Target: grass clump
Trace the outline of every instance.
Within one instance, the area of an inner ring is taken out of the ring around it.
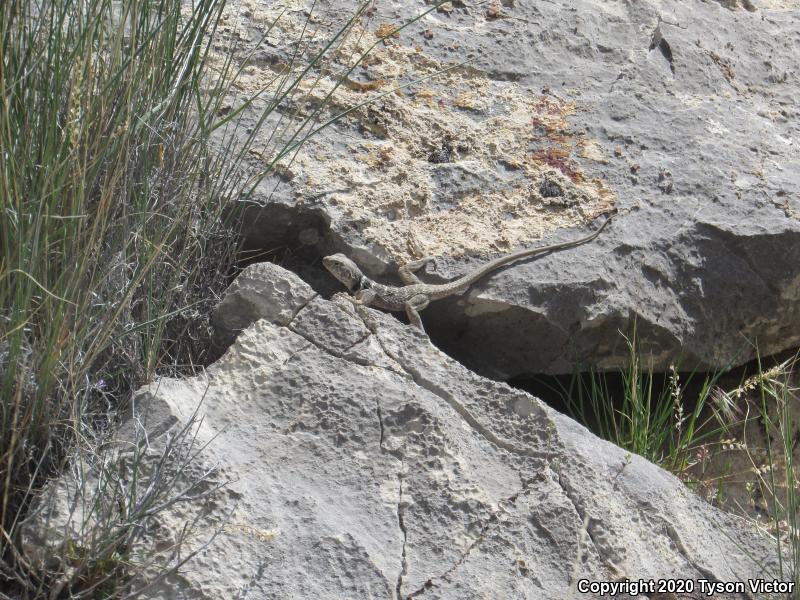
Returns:
[[[797,414],[800,409],[800,387],[797,383],[800,354],[769,369],[763,369],[761,358],[757,359],[758,373],[737,390],[744,394],[752,389],[755,397],[757,423],[762,427],[765,457],[757,457],[748,452],[760,495],[767,500],[771,532],[774,536],[779,566],[779,579],[794,582],[800,589],[800,519],[798,519],[800,479],[795,464],[799,435]],[[793,598],[800,598],[800,590],[796,589]]]
[[[719,374],[704,376],[693,398],[686,399],[686,390],[691,387],[697,388],[696,376],[693,372],[684,379],[673,365],[663,384],[659,384],[653,370],[643,366],[635,331],[626,339],[628,350],[627,366],[618,373],[621,386],[611,386],[608,374],[592,370],[585,376],[576,371],[567,385],[561,385],[558,392],[569,412],[575,419],[591,428],[598,435],[677,474],[682,474],[699,460],[703,460],[702,454],[707,451],[709,440],[717,440],[727,425],[704,413],[714,390]]]
[[[267,22],[264,36],[248,49],[216,47],[226,18],[226,0],[60,0],[9,0],[0,5],[0,367],[0,587],[17,597],[119,597],[138,566],[130,560],[132,549],[156,514],[178,502],[196,502],[217,485],[212,472],[187,468],[197,454],[192,445],[194,420],[172,434],[156,449],[144,434],[108,445],[113,422],[135,389],[159,374],[191,374],[206,362],[210,336],[208,317],[227,282],[237,249],[236,200],[248,193],[306,140],[354,109],[332,114],[327,108],[333,93],[367,54],[347,58],[337,54],[368,4],[355,7],[351,18],[326,41],[315,40],[310,26],[291,42],[288,64],[255,93],[241,95],[235,85],[250,56],[276,24]],[[69,468],[80,504],[69,509],[73,539],[64,538],[54,547],[58,560],[39,560],[25,548],[23,526],[45,481]],[[324,78],[336,80],[326,97],[309,110],[302,98]],[[172,571],[188,557],[177,548],[162,574]],[[252,148],[262,126],[272,131],[260,148]],[[249,154],[267,158],[256,167],[246,165]],[[435,4],[389,36],[439,6]],[[241,126],[243,115],[251,115],[247,128]]]
[[[587,375],[576,374],[556,391],[572,416],[604,438],[669,470],[711,502],[743,516],[774,539],[777,571],[768,575],[783,581],[793,581],[800,590],[800,521],[798,517],[800,480],[795,465],[800,437],[800,387],[797,383],[800,354],[765,367],[758,353],[755,363],[742,371],[738,385],[723,385],[733,377],[716,372],[692,383],[693,373],[683,381],[676,368],[671,368],[661,384],[652,369],[643,368],[634,333],[627,341],[629,353],[628,365],[617,374],[591,372]],[[621,380],[621,386],[609,382],[612,378]],[[791,597],[800,598],[797,590]]]
[[[216,108],[227,90],[224,79],[209,80],[204,71],[210,41],[225,4],[217,0],[199,0],[191,13],[182,14],[180,0],[113,2],[109,0],[10,0],[0,6],[0,370],[0,530],[0,587],[14,584],[22,596],[35,597],[56,585],[76,596],[86,579],[55,585],[48,574],[32,568],[21,551],[20,524],[38,487],[62,468],[68,453],[91,451],[102,440],[121,401],[158,371],[189,371],[202,360],[208,332],[204,318],[224,284],[236,245],[235,230],[221,218],[235,191],[231,176],[235,161],[223,160],[210,143],[210,132],[218,123]],[[106,542],[97,541],[95,563],[124,550],[124,543],[99,551]]]

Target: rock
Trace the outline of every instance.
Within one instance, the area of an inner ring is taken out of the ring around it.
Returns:
[[[526,393],[475,375],[431,345],[426,337],[385,314],[316,298],[285,321],[293,294],[282,296],[287,305],[266,307],[265,316],[243,330],[223,358],[198,377],[187,380],[162,379],[139,392],[135,406],[143,418],[153,407],[168,407],[173,419],[185,424],[199,410],[196,444],[203,448],[198,460],[217,465],[230,484],[205,497],[201,504],[178,504],[158,513],[152,531],[177,532],[198,513],[211,523],[202,541],[186,541],[181,554],[197,550],[212,529],[219,532],[211,545],[190,559],[177,574],[141,593],[146,598],[383,598],[565,598],[581,578],[597,581],[678,577],[739,582],[775,574],[774,544],[746,524],[701,501],[671,474],[599,438]],[[242,275],[261,290],[300,290],[305,285],[292,274],[277,267],[251,267]],[[152,432],[150,444],[165,436],[163,427]],[[358,359],[347,356],[358,346]]]
[[[624,212],[597,243],[514,265],[481,282],[463,297],[435,303],[421,315],[434,343],[466,363],[496,378],[572,371],[576,361],[610,369],[624,365],[628,350],[617,332],[635,330],[656,371],[678,362],[685,370],[726,368],[753,358],[756,340],[763,355],[800,345],[800,122],[797,118],[798,70],[794,49],[800,44],[800,12],[795,5],[767,0],[682,3],[675,0],[609,4],[590,0],[544,2],[503,3],[491,19],[484,8],[455,3],[447,13],[434,11],[377,46],[359,72],[368,73],[377,94],[419,78],[426,80],[352,111],[294,154],[289,176],[264,181],[252,198],[266,206],[249,211],[246,234],[252,245],[286,244],[311,227],[319,254],[342,252],[361,263],[370,275],[393,281],[396,264],[428,254],[437,258],[440,282],[510,250],[584,236],[593,217],[614,204]],[[378,24],[402,24],[420,9],[405,2],[381,2],[374,17],[346,41],[344,55],[356,56],[374,42]],[[370,93],[344,86],[335,93],[327,116],[364,102]],[[289,15],[269,35],[273,47],[286,49],[297,26]],[[351,9],[348,2],[317,3],[321,28]],[[248,1],[254,15],[243,24],[256,29],[280,9]],[[321,101],[335,83],[327,75],[308,95]],[[256,82],[275,77],[272,69],[248,73]]]
[[[291,322],[300,309],[317,295],[310,287],[301,281],[296,282],[273,275],[283,270],[271,263],[257,263],[246,268],[233,282],[226,291],[225,295],[211,319],[215,330],[214,345],[220,348],[227,348],[233,341],[239,332],[259,318],[266,318],[280,325],[285,325]]]

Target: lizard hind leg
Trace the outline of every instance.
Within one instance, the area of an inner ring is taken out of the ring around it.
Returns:
[[[398,268],[398,275],[405,285],[411,285],[423,283],[415,273],[417,271],[423,268],[430,263],[434,263],[435,268],[435,259],[432,257],[425,257],[419,260],[412,261],[403,265]]]
[[[418,312],[427,307],[430,302],[430,298],[424,294],[417,294],[408,300],[405,304],[405,310],[411,325],[424,332],[424,328]]]

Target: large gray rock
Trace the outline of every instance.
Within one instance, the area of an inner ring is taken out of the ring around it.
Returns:
[[[151,531],[177,534],[199,514],[220,530],[214,541],[167,581],[152,587],[141,597],[210,599],[229,598],[524,598],[563,600],[581,579],[608,581],[676,577],[728,582],[775,575],[774,544],[741,521],[704,503],[668,472],[601,439],[526,393],[477,376],[436,349],[425,336],[383,314],[354,307],[340,296],[335,302],[314,298],[285,321],[278,306],[240,332],[234,346],[201,377],[188,380],[163,379],[138,392],[136,404],[140,419],[160,424],[186,423],[198,409],[201,416],[195,447],[204,447],[197,460],[217,466],[217,477],[231,482],[199,503],[181,503],[157,514]],[[292,274],[275,266],[244,275],[264,278],[262,300],[310,297],[310,289]],[[224,312],[250,309],[251,304],[234,300],[222,304]],[[156,446],[166,433],[156,427],[147,443]],[[186,541],[181,556],[197,548],[201,541]],[[218,316],[219,320],[240,318],[235,313]]]
[[[635,321],[642,347],[659,370],[678,360],[685,368],[726,367],[752,358],[756,341],[763,354],[800,344],[800,174],[797,48],[800,44],[800,15],[796,3],[760,0],[742,2],[557,0],[552,2],[455,3],[434,11],[375,49],[334,95],[321,120],[370,97],[466,60],[470,62],[350,113],[305,146],[274,180],[265,181],[252,197],[266,206],[247,215],[248,239],[256,247],[299,241],[323,254],[341,250],[361,263],[370,274],[393,282],[395,264],[427,254],[438,257],[440,277],[450,278],[511,249],[579,237],[592,217],[615,203],[625,213],[596,243],[516,265],[484,280],[462,298],[436,302],[421,315],[434,342],[481,372],[502,378],[531,373],[569,373],[577,360],[608,368],[623,365],[628,351],[617,331],[630,332]],[[247,67],[247,84],[264,83],[291,53],[305,12],[284,16]],[[399,25],[421,8],[413,2],[379,2],[374,16],[346,40],[339,57],[354,57],[374,42],[381,25]],[[249,0],[241,18],[252,45],[282,7]],[[304,101],[287,100],[287,108],[304,116],[332,89],[337,68],[330,68],[314,88],[303,87]],[[314,25],[329,31],[351,4],[335,0],[319,4]]]

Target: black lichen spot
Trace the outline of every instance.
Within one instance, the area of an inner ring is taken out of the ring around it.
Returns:
[[[451,149],[447,147],[444,147],[433,150],[428,156],[428,162],[436,164],[449,163],[451,162]]]
[[[540,195],[544,198],[548,198],[561,197],[563,194],[563,190],[560,184],[555,180],[548,177],[545,177],[540,184],[539,189]]]

